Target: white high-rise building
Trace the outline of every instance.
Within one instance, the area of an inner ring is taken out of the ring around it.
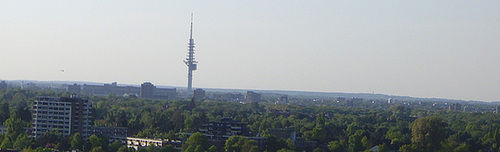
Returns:
[[[87,100],[73,96],[69,98],[61,97],[62,98],[51,97],[37,97],[33,104],[32,112],[33,124],[33,130],[32,135],[36,138],[43,136],[47,132],[52,130],[56,130],[64,136],[69,136],[77,132],[81,134],[85,138],[89,138],[92,124],[92,118],[91,114],[92,103]]]

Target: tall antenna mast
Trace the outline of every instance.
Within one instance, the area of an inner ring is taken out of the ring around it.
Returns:
[[[190,37],[188,45],[188,53],[187,57],[184,61],[184,62],[188,67],[188,95],[190,96],[192,93],[192,81],[193,71],[197,69],[197,61],[195,61],[194,54],[194,46],[195,48],[194,40],[192,35],[193,29],[193,14],[191,14],[191,22],[190,33]]]

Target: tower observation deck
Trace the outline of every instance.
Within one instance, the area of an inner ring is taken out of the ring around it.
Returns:
[[[184,62],[188,67],[188,85],[187,90],[189,95],[193,94],[192,93],[192,83],[193,71],[197,69],[197,63],[198,63],[195,59],[194,55],[194,51],[195,45],[192,33],[193,33],[193,14],[191,14],[191,21],[190,32],[190,36],[188,44],[188,53],[186,58],[184,61]]]

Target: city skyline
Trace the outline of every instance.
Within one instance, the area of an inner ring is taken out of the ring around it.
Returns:
[[[500,101],[500,71],[497,67],[500,63],[500,16],[500,2],[494,1],[471,2],[467,1],[440,1],[396,2],[390,1],[362,2],[342,1],[338,2],[324,1],[307,2],[295,1],[217,1],[213,2],[197,1],[168,2],[160,1],[67,1],[0,1],[0,52],[3,63],[0,67],[0,80],[60,80],[64,81],[117,82],[124,84],[140,84],[144,82],[153,82],[157,85],[186,86],[186,67],[181,61],[185,56],[189,35],[189,18],[192,12],[196,17],[195,25],[197,50],[196,54],[201,64],[193,81],[193,88],[227,88],[257,90],[293,90],[327,92],[374,93],[420,97],[491,101]]]

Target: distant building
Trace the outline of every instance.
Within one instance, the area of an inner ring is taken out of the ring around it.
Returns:
[[[297,140],[296,139],[296,131],[295,131],[291,129],[283,129],[269,128],[268,131],[268,133],[274,136],[279,139],[291,139],[293,141]]]
[[[495,113],[499,114],[500,112],[500,106],[496,106],[495,111]]]
[[[278,103],[288,103],[288,95],[283,95],[278,98]]]
[[[351,101],[356,102],[361,102],[364,100],[361,98],[353,97],[352,96]]]
[[[6,90],[7,88],[7,83],[5,81],[1,81],[0,84],[0,90]]]
[[[471,110],[469,109],[472,109],[468,107],[470,106],[464,106],[463,111],[466,112],[470,112]]]
[[[339,102],[344,102],[347,100],[343,97],[336,97],[336,101]]]
[[[245,96],[240,93],[224,93],[222,94],[214,94],[214,98],[215,98],[219,101],[228,101],[235,102],[244,101],[245,97]]]
[[[158,99],[175,99],[177,96],[176,89],[174,88],[155,88],[153,92],[154,92],[153,97],[153,98]]]
[[[116,82],[114,82],[110,84],[98,85],[90,85],[84,84],[81,88],[81,94],[91,95],[98,96],[104,96],[113,95],[122,96],[127,94],[130,95],[139,95],[140,93],[140,87],[128,86],[118,86]]]
[[[126,145],[129,148],[134,148],[135,150],[139,150],[139,149],[148,147],[149,146],[159,147],[160,148],[164,146],[171,145],[176,149],[180,151],[181,150],[182,142],[181,140],[160,139],[158,139],[140,138],[130,137],[115,137],[113,136],[109,138],[110,143],[114,142],[115,141],[119,141]]]
[[[394,104],[396,100],[391,98],[388,98],[387,103],[390,104]]]
[[[250,129],[248,128],[246,123],[237,122],[232,120],[233,119],[229,117],[225,117],[218,121],[210,121],[208,124],[202,125],[202,127],[199,131],[210,139],[223,139],[223,140],[227,139],[231,136],[235,135],[244,136],[250,136]]]
[[[82,99],[75,96],[68,98],[63,97],[59,98],[49,97],[36,97],[36,99],[33,103],[32,111],[33,129],[32,135],[36,138],[40,137],[47,132],[51,130],[55,129],[64,136],[66,137],[78,132],[85,138],[89,137],[91,133],[90,129],[92,125],[92,115],[91,111],[92,107],[92,103],[86,99]]]
[[[141,98],[153,98],[154,92],[156,88],[153,84],[149,82],[144,82],[146,83],[141,84],[140,95]]]
[[[246,102],[260,102],[261,100],[261,94],[251,91],[247,91],[246,98]]]
[[[99,135],[107,137],[127,137],[127,133],[128,129],[125,127],[91,127],[91,134]]]
[[[450,105],[449,104],[449,108],[448,106],[449,110],[456,111],[462,111],[463,110],[461,104],[455,103]]]
[[[193,99],[196,100],[200,100],[205,99],[205,90],[201,89],[197,88],[199,89],[195,89],[194,92]]]
[[[7,127],[2,125],[0,125],[0,135],[4,135],[7,134]]]
[[[72,84],[74,85],[68,85],[67,92],[72,93],[74,93],[79,94],[81,90],[81,86],[76,84]]]
[[[175,88],[158,88],[151,83],[150,82],[146,82],[142,84],[141,83],[140,93],[139,97],[143,98],[162,99],[175,99],[177,95],[176,90]]]

